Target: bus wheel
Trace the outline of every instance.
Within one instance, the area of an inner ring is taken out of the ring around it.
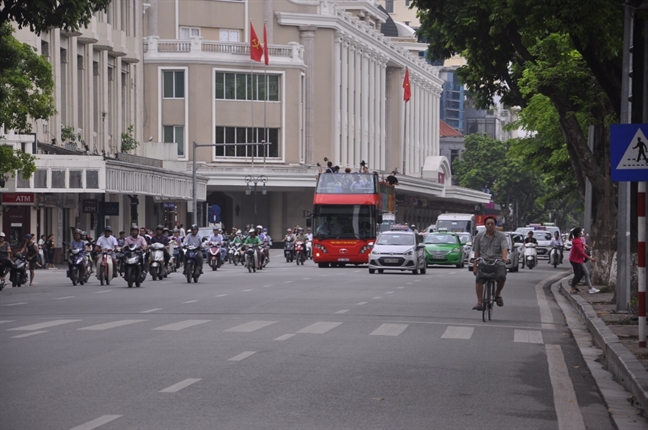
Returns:
[[[320,268],[324,268],[328,267],[328,263],[318,263],[318,267]]]

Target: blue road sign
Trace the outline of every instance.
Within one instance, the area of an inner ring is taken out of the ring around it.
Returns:
[[[610,130],[611,181],[615,182],[648,182],[648,137],[648,124],[612,124]]]

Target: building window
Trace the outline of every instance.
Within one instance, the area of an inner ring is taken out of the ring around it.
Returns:
[[[394,13],[394,0],[386,0],[385,3],[385,8],[388,13]]]
[[[186,156],[185,150],[184,139],[184,126],[164,126],[164,142],[177,144],[178,157],[183,158]]]
[[[52,176],[52,181],[51,188],[65,188],[65,173],[67,173],[63,170],[52,170],[51,174]]]
[[[180,27],[180,39],[187,40],[191,38],[192,37],[199,37],[201,34],[200,28],[192,27]]]
[[[34,174],[34,188],[47,188],[47,170],[38,169]]]
[[[83,171],[81,170],[70,170],[69,173],[69,188],[82,188],[82,179]]]
[[[279,128],[266,128],[264,134],[264,128],[238,127],[230,127],[216,126],[216,139],[215,143],[240,144],[242,145],[235,145],[215,147],[215,153],[216,157],[235,157],[240,158],[253,157],[263,158],[264,156],[268,158],[279,158]],[[249,143],[261,143],[263,140],[271,144],[267,146],[260,145],[256,146],[242,144]]]
[[[215,79],[215,96],[217,100],[250,100],[261,101],[265,100],[272,101],[279,101],[279,75],[252,74],[230,73],[217,72]]]
[[[99,187],[99,172],[95,170],[87,170],[86,173],[86,188],[93,189],[98,189]]]
[[[239,32],[240,31],[236,30],[220,29],[220,41],[235,42],[239,42]]]
[[[163,71],[163,83],[164,87],[163,94],[164,92],[163,98],[184,98],[185,94],[184,71]]]
[[[405,0],[405,6],[409,6],[410,4],[410,0]],[[408,23],[407,25],[409,25]]]

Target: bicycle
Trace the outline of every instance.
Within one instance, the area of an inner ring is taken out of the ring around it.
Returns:
[[[502,260],[496,259],[489,262],[480,257],[477,261],[478,263],[478,276],[482,279],[486,279],[483,285],[482,302],[482,318],[483,322],[486,322],[486,317],[488,314],[488,320],[491,320],[494,304],[496,301],[496,264]]]

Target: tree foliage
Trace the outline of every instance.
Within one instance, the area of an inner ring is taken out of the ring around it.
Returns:
[[[67,31],[74,31],[89,24],[93,13],[107,8],[112,0],[3,0],[0,10],[0,25],[10,21],[15,22],[19,28],[27,27],[32,31],[39,34],[52,28],[60,28]]]
[[[6,176],[14,177],[16,171],[24,178],[30,178],[32,174],[36,171],[35,161],[35,157],[30,154],[19,151],[10,146],[0,144],[0,177],[8,177]]]
[[[13,30],[9,24],[0,25],[0,123],[8,130],[16,130],[20,132],[31,132],[31,125],[28,119],[47,119],[55,113],[55,107],[52,95],[54,85],[51,66],[45,58],[37,54],[32,47],[16,40],[12,34]]]

